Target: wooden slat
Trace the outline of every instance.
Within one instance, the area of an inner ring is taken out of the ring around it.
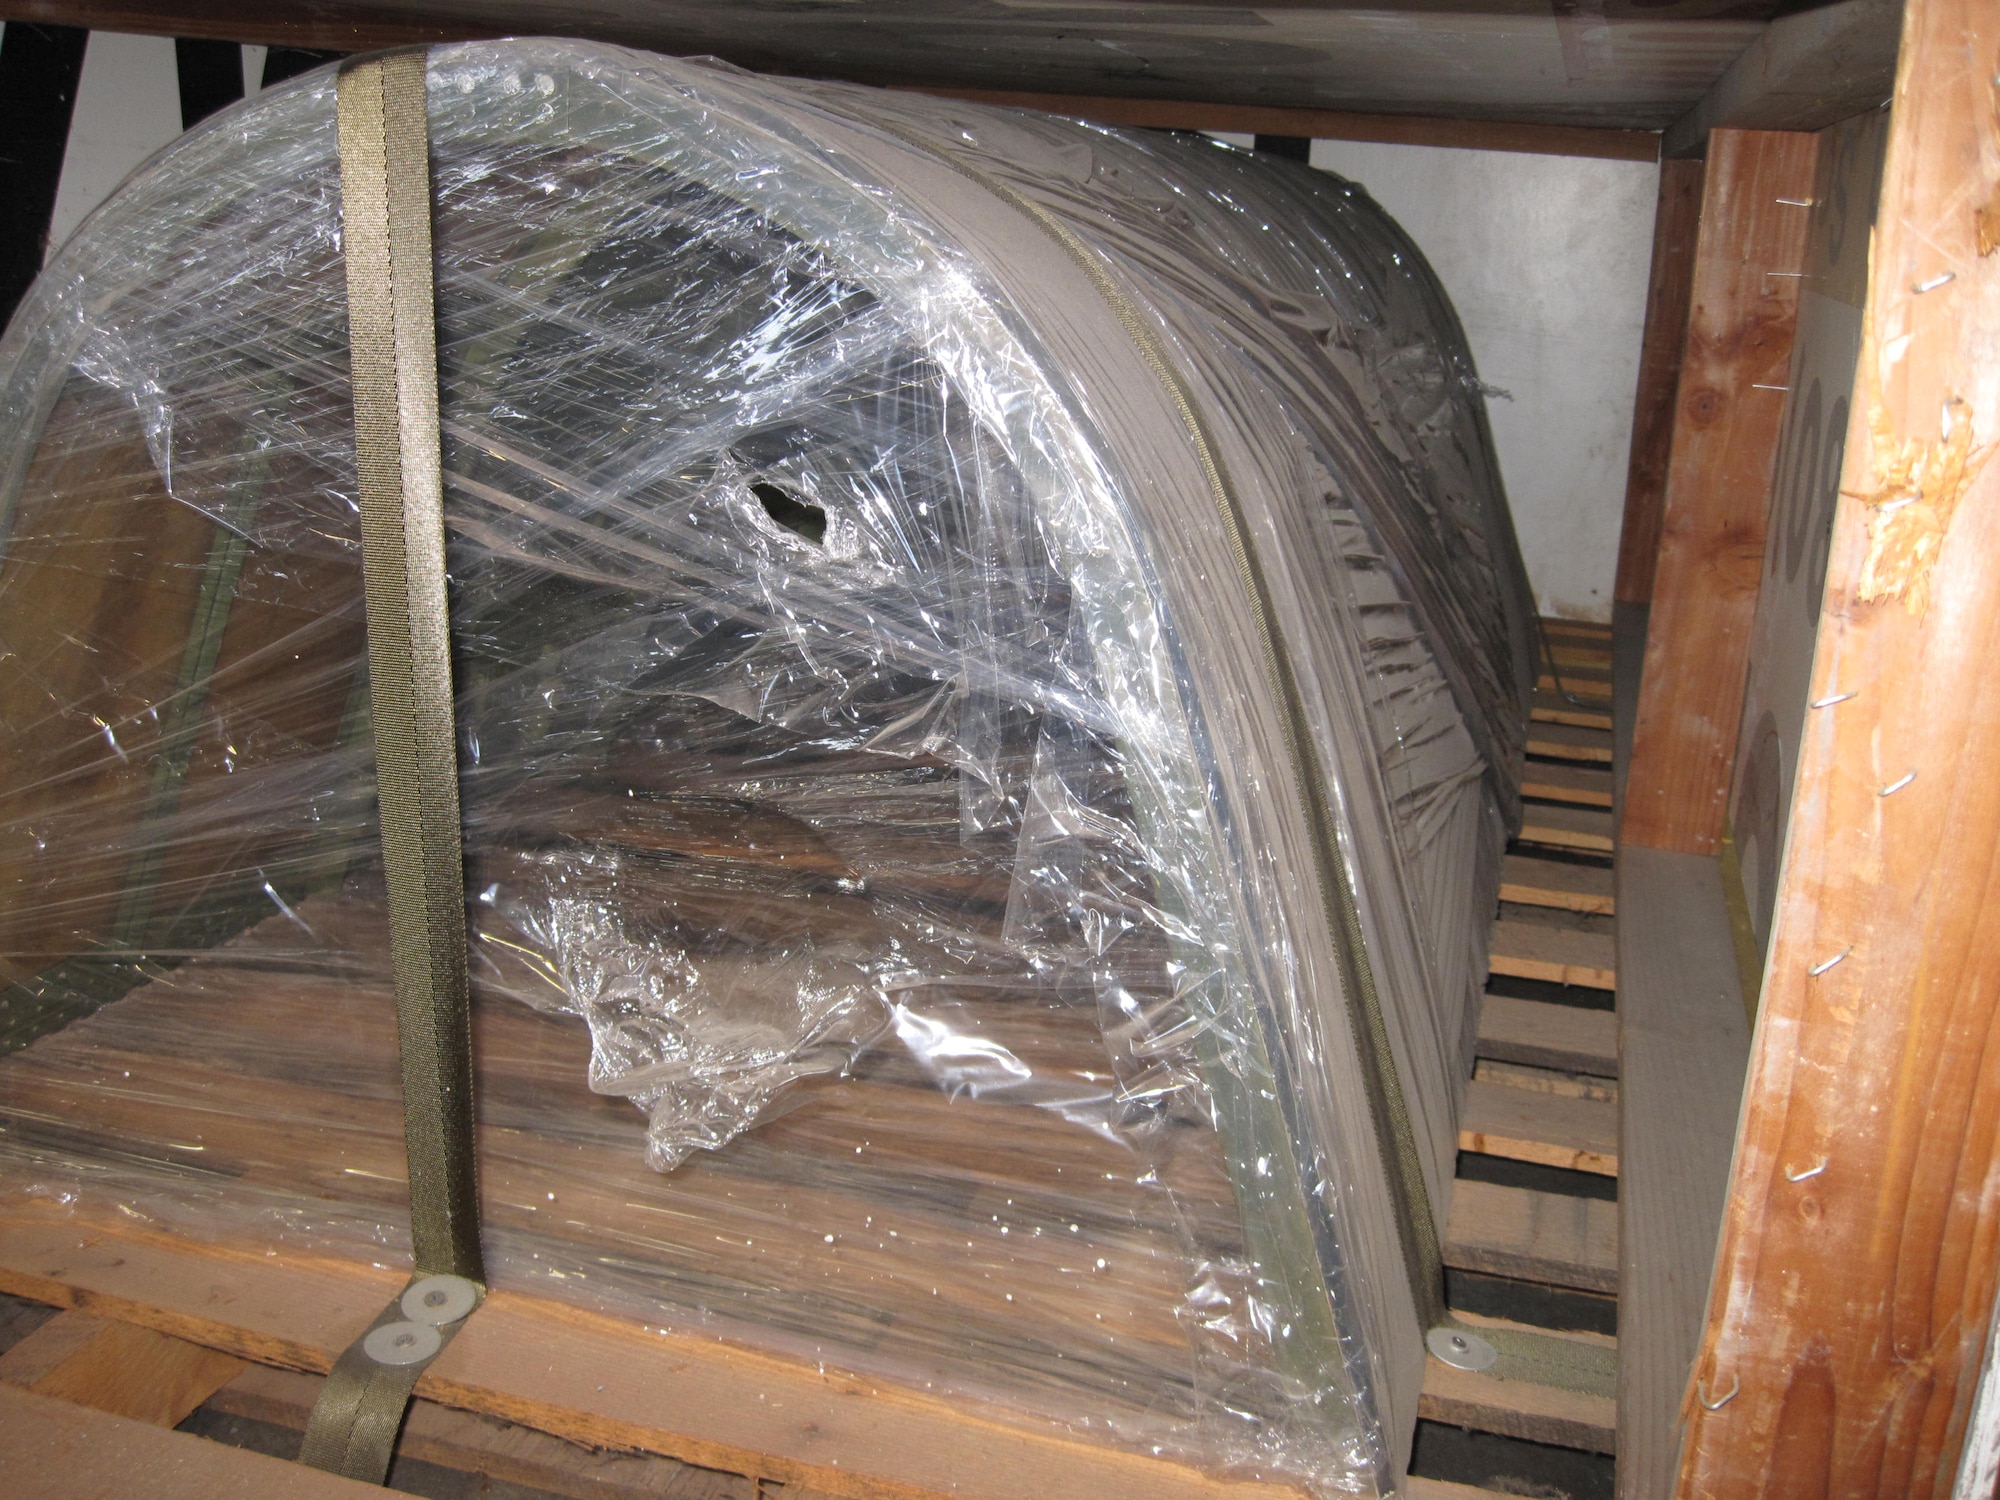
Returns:
[[[1676,396],[1688,322],[1704,165],[1697,160],[1662,162],[1656,209],[1651,269],[1614,594],[1618,603],[1643,603],[1651,598],[1673,432]]]
[[[1613,871],[1597,865],[1542,859],[1522,854],[1509,854],[1504,859],[1500,899],[1504,902],[1568,910],[1588,914],[1610,914],[1616,911]]]
[[[1409,1500],[1495,1500],[1502,1492],[1488,1490],[1473,1486],[1412,1475],[1407,1479],[1404,1491]]]
[[[1606,1075],[1559,1069],[1481,1057],[1476,1062],[1473,1074],[1475,1080],[1533,1092],[1616,1103],[1617,1082]]]
[[[398,1455],[507,1484],[592,1500],[758,1500],[758,1481],[655,1456],[589,1449],[531,1429],[423,1400],[412,1401],[397,1444]],[[208,1409],[303,1432],[323,1383],[318,1377],[254,1365],[210,1398]]]
[[[1579,706],[1552,689],[1538,689],[1531,707],[1531,721],[1538,723],[1575,725],[1608,731],[1613,727],[1606,697],[1604,707],[1590,706]]]
[[[1679,1491],[1683,1496],[1799,1493],[1941,1495],[1950,1492],[1986,1350],[2000,1268],[2000,1085],[2000,672],[2000,465],[1986,446],[2000,433],[2000,192],[1992,152],[2000,11],[1987,0],[1908,0],[1863,331],[1814,660],[1810,700],[1856,695],[1812,714],[1804,737],[1712,1296],[1695,1375],[1707,1390],[1735,1393],[1714,1411],[1691,1402]]]
[[[1443,1254],[1447,1267],[1614,1295],[1619,1290],[1618,1211],[1616,1203],[1460,1179],[1454,1183]]]
[[[380,1500],[384,1490],[273,1457],[84,1407],[0,1384],[0,1491],[13,1500],[80,1500],[143,1495],[146,1500],[328,1500]]]
[[[1671,1492],[1682,1404],[1700,1335],[1703,1302],[1718,1235],[1749,1040],[1716,859],[1633,847],[1620,855],[1619,881],[1627,912],[1620,925],[1621,1177],[1618,1211],[1621,1273],[1620,1494],[1626,1500],[1657,1500]]]
[[[1618,1018],[1614,1012],[1488,994],[1483,1001],[1476,1046],[1480,1057],[1610,1077],[1618,1076]]]
[[[1522,978],[1611,989],[1616,987],[1615,939],[1609,935],[1572,931],[1504,919],[1494,924],[1489,942],[1489,972]]]
[[[1609,671],[1611,664],[1609,647],[1595,644],[1565,643],[1551,642],[1547,653],[1558,669],[1588,671],[1601,674]]]
[[[1742,699],[1749,634],[1754,615],[1805,243],[1806,214],[1799,206],[1812,192],[1816,141],[1808,135],[1779,132],[1717,131],[1707,158],[1692,307],[1683,357],[1659,554],[1653,582],[1647,651],[1623,814],[1623,836],[1628,842],[1701,854],[1715,852],[1720,837]]]
[[[145,1328],[103,1320],[71,1310],[42,1325],[0,1356],[0,1382],[157,1426],[174,1427],[245,1368],[240,1359]]]
[[[1521,788],[1523,797],[1607,808],[1612,807],[1614,778],[1611,771],[1594,766],[1529,761],[1524,770]]]
[[[419,1396],[516,1422],[589,1446],[664,1454],[700,1465],[864,1500],[973,1495],[1005,1500],[1297,1500],[1289,1486],[1212,1477],[1179,1465],[1004,1423],[967,1405],[756,1354],[696,1336],[677,1336],[506,1290],[496,1290],[418,1384]],[[406,1279],[402,1272],[295,1252],[280,1259],[128,1232],[121,1224],[79,1218],[36,1220],[17,1210],[0,1219],[0,1289],[145,1326],[266,1364],[323,1371]]]
[[[1615,1103],[1530,1092],[1476,1079],[1469,1084],[1460,1120],[1459,1145],[1462,1150],[1608,1176],[1618,1175],[1618,1112]]]
[[[1559,677],[1545,670],[1537,678],[1537,690],[1541,693],[1565,693],[1589,703],[1610,704],[1612,697],[1610,676],[1606,673],[1578,671],[1574,669],[1564,669]]]
[[[1553,617],[1541,617],[1540,623],[1544,631],[1552,637],[1569,637],[1600,644],[1608,644],[1612,636],[1611,625],[1602,622]]]
[[[1418,1413],[1429,1420],[1531,1441],[1607,1453],[1615,1451],[1616,1408],[1614,1399],[1458,1370],[1429,1358]]]
[[[1523,823],[1519,836],[1521,841],[1593,853],[1611,853],[1613,846],[1611,811],[1587,807],[1530,803],[1524,808]]]
[[[1613,758],[1612,735],[1604,730],[1536,723],[1530,725],[1525,749],[1530,756],[1542,756],[1554,759],[1609,765]]]

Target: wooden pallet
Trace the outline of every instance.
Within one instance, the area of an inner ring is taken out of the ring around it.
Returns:
[[[995,1500],[1106,1500],[1126,1493],[1189,1500],[1278,1500],[1291,1490],[1251,1480],[1223,1481],[1176,1464],[1021,1428],[955,1404],[750,1354],[711,1340],[679,1336],[501,1291],[422,1379],[402,1451],[455,1469],[562,1494],[752,1500],[776,1483],[791,1497],[961,1492],[969,1472]],[[0,1355],[0,1451],[23,1455],[96,1453],[134,1473],[166,1467],[197,1480],[161,1479],[153,1494],[365,1494],[363,1488],[168,1431],[194,1411],[301,1431],[324,1369],[402,1280],[396,1272],[326,1258],[242,1256],[147,1233],[142,1223],[84,1222],[55,1212],[0,1220],[0,1289],[66,1310]],[[1485,1003],[1459,1136],[1462,1151],[1602,1178],[1618,1174],[1616,1020],[1600,1001],[1617,984],[1610,875],[1586,837],[1610,843],[1592,761],[1608,757],[1608,730],[1559,723],[1580,764],[1549,766],[1546,793],[1531,781],[1529,841],[1507,856],[1491,974],[1570,988],[1584,1005],[1494,993]],[[1618,1289],[1617,1205],[1602,1199],[1466,1179],[1456,1183],[1443,1239],[1450,1269],[1602,1297]],[[1617,1408],[1610,1390],[1575,1390],[1460,1371],[1430,1360],[1419,1410],[1428,1420],[1604,1453],[1612,1448]],[[1431,1500],[1469,1500],[1486,1492],[1417,1477],[1410,1492]],[[1616,1345],[1603,1335],[1541,1331],[1601,1351]]]
[[[1483,1159],[1499,1158],[1601,1179],[1619,1173],[1618,1021],[1606,1003],[1617,989],[1610,719],[1553,699],[1555,684],[1545,675],[1531,726],[1522,835],[1503,867],[1502,910],[1490,937],[1489,968],[1495,984],[1524,979],[1546,987],[1533,998],[1497,992],[1486,996],[1478,1028],[1477,1061],[1460,1120],[1461,1172]],[[1453,1271],[1575,1293],[1616,1296],[1619,1284],[1618,1205],[1601,1197],[1511,1186],[1462,1175],[1454,1185],[1443,1256]],[[1420,1411],[1428,1419],[1499,1435],[1608,1454],[1616,1448],[1615,1384],[1583,1392],[1458,1370],[1431,1360]],[[1569,693],[1601,680],[1608,708],[1609,632],[1552,621],[1548,632]],[[1410,1493],[1426,1500],[1480,1500],[1488,1490],[1413,1477]],[[1603,1335],[1541,1331],[1552,1336],[1616,1345]]]

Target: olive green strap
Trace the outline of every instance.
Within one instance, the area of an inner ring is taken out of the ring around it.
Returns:
[[[411,1317],[415,1288],[448,1279],[477,1293],[483,1277],[478,1228],[462,852],[447,611],[424,51],[410,50],[365,58],[342,68],[337,107],[370,682],[380,816],[398,1014],[413,1255],[419,1280],[342,1356],[315,1409],[301,1457],[307,1462],[379,1484],[415,1380],[445,1340],[425,1329],[455,1329],[471,1302],[448,1321]]]

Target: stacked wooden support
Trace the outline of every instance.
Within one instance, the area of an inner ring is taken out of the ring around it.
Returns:
[[[721,1345],[501,1293],[426,1379],[408,1450],[515,1482],[567,1483],[596,1460],[575,1445],[613,1443],[654,1457],[620,1460],[633,1487],[760,1481],[848,1492],[849,1473],[915,1493],[968,1490],[994,1494],[1277,1494],[1267,1485],[1222,1482],[1178,1465],[1001,1426],[964,1405],[861,1382],[837,1383]],[[198,1408],[297,1429],[350,1321],[378,1303],[395,1273],[308,1254],[279,1256],[151,1234],[138,1225],[23,1213],[0,1222],[0,1288],[71,1310],[0,1358],[0,1379],[133,1420],[171,1426]],[[324,1005],[279,986],[251,998],[242,975],[205,999],[190,978],[136,992],[12,1064],[7,1103],[16,1120],[83,1129],[74,1101],[91,1097],[90,1129],[115,1131],[135,1151],[224,1170],[236,1186],[328,1174],[327,1191],[379,1182],[385,1203],[400,1191],[397,1145],[348,1094],[392,1089],[388,1027],[320,1023]],[[1531,798],[1494,931],[1490,987],[1459,1141],[1466,1163],[1516,1161],[1594,1179],[1616,1178],[1618,1156],[1610,925],[1616,916],[1604,858],[1564,820],[1609,786],[1593,762],[1536,759],[1558,795]],[[779,1231],[757,1195],[827,1200],[791,1230],[816,1234],[841,1191],[840,1154],[862,1146],[875,1173],[901,1152],[936,1162],[957,1152],[983,1181],[995,1168],[988,1145],[936,1091],[887,1076],[860,1082],[865,1104],[826,1095],[703,1169],[661,1179],[634,1166],[617,1191],[655,1205],[680,1241]],[[1173,1329],[1145,1330],[1146,1310],[1175,1304],[1155,1279],[1172,1258],[1146,1249],[1143,1193],[1107,1219],[1097,1186],[1086,1204],[1057,1181],[1066,1172],[1100,1181],[1116,1162],[1070,1161],[1071,1132],[1009,1178],[1013,1215],[1065,1220],[1091,1219],[1088,1251],[1107,1271],[1073,1287],[1059,1277],[1001,1312],[1027,1351],[1034,1318],[1119,1320],[1109,1386],[1134,1389],[1172,1379]],[[1455,1273],[1603,1296],[1616,1293],[1615,1209],[1606,1199],[1486,1181],[1475,1166],[1456,1185],[1445,1257]],[[1422,1400],[1428,1419],[1601,1452],[1611,1448],[1616,1413],[1609,1391],[1574,1391],[1453,1370],[1432,1361]],[[512,1006],[488,1011],[482,1045],[515,1088],[573,1093],[571,1118],[620,1141],[570,1146],[597,1157],[638,1130],[618,1102],[588,1098],[576,1062],[548,1051],[563,1033]],[[488,1128],[488,1208],[501,1232],[539,1233],[544,1202],[573,1226],[612,1223],[571,1170],[530,1182],[531,1164],[505,1147],[505,1091]],[[1606,720],[1601,641],[1573,634],[1561,698],[1536,712]],[[315,1101],[308,1079],[267,1075],[273,1037],[310,1032],[346,1091]],[[888,1244],[856,1244],[856,1275],[909,1274],[926,1255],[920,1231],[903,1243],[913,1262],[898,1273]],[[742,1175],[744,1146],[778,1164],[787,1156],[818,1162],[805,1177]],[[159,1047],[203,1003],[214,1009],[198,1053]],[[263,943],[282,963],[282,922],[238,938],[230,961]],[[984,1294],[972,1284],[954,1288],[944,1319],[959,1327]],[[900,1093],[914,1112],[900,1137],[883,1104]],[[354,918],[326,900],[302,917],[320,925]],[[1606,1334],[1558,1327],[1550,1336],[1606,1348]],[[922,1212],[883,1201],[908,1235]],[[22,1397],[0,1421],[33,1421],[33,1399]],[[109,1058],[125,1071],[118,1090],[100,1087]],[[724,1248],[704,1275],[726,1277],[734,1253]],[[1602,723],[1568,727],[1608,742]],[[858,1109],[867,1119],[845,1132],[838,1119]],[[1145,1374],[1148,1347],[1169,1360]],[[615,1354],[618,1379],[597,1378]]]
[[[1493,928],[1488,986],[1460,1136],[1461,1157],[1444,1251],[1458,1310],[1465,1322],[1479,1321],[1466,1303],[1519,1307],[1522,1294],[1551,1293],[1562,1325],[1541,1331],[1581,1342],[1616,1345],[1603,1328],[1615,1326],[1618,1266],[1619,1079],[1611,824],[1611,664],[1609,631],[1570,622],[1545,622],[1557,668],[1534,706],[1522,832],[1507,858],[1499,919]],[[1579,1391],[1457,1370],[1433,1358],[1428,1369],[1422,1414],[1433,1422],[1608,1455],[1614,1450],[1618,1415],[1612,1386]],[[1441,1499],[1480,1492],[1419,1477],[1412,1492]],[[1523,1473],[1491,1476],[1488,1483],[1535,1482]],[[1545,738],[1554,727],[1567,731],[1560,741]]]

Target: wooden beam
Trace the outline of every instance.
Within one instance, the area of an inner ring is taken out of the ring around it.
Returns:
[[[1522,795],[1527,798],[1585,806],[1609,808],[1613,805],[1613,774],[1610,769],[1595,766],[1567,765],[1538,761],[1526,764],[1522,778]]]
[[[661,1457],[588,1448],[523,1427],[424,1400],[412,1401],[397,1441],[397,1456],[479,1476],[503,1485],[587,1500],[759,1500],[760,1485],[751,1478],[687,1465]],[[205,1403],[209,1410],[304,1432],[324,1382],[313,1376],[253,1364]]]
[[[1531,1441],[1607,1453],[1615,1451],[1616,1403],[1609,1393],[1582,1392],[1452,1368],[1432,1357],[1427,1361],[1419,1413],[1429,1420]],[[1615,1341],[1600,1336],[1544,1334],[1547,1338],[1607,1346]]]
[[[1887,101],[1893,85],[1903,0],[1837,0],[1830,4],[1800,10],[1775,18],[1688,113],[1667,129],[1661,145],[1668,158],[1696,156],[1704,151],[1711,132],[1719,128],[1798,131],[1817,131]]]
[[[1821,133],[1789,384],[1798,395],[1789,400],[1774,470],[1768,545],[1758,593],[1729,805],[1735,875],[1742,894],[1750,994],[1754,995],[1770,924],[1780,859],[1807,709],[1813,654],[1853,388],[1861,347],[1868,258],[1888,125],[1887,112],[1873,110]]]
[[[1711,1401],[1689,1403],[1680,1495],[1943,1495],[1950,1491],[1989,1327],[2000,1255],[2000,673],[2000,465],[1991,461],[2000,427],[2000,166],[1994,154],[2000,13],[1989,0],[1908,0],[1872,257],[1863,338],[1813,667],[1812,702],[1840,699],[1808,716],[1718,1261],[1696,1375]]]
[[[1663,161],[1656,205],[1651,271],[1642,342],[1614,596],[1618,603],[1643,603],[1651,598],[1674,426],[1675,401],[1688,322],[1704,170],[1701,161]]]
[[[172,1428],[246,1368],[243,1360],[152,1330],[68,1310],[44,1324],[0,1356],[0,1381],[111,1414]]]
[[[1572,726],[1531,723],[1528,733],[1527,754],[1561,760],[1608,765],[1613,762],[1613,735],[1606,731]]]
[[[1524,808],[1523,823],[1518,836],[1519,842],[1595,854],[1609,854],[1613,847],[1612,813],[1607,809],[1586,806],[1531,803]]]
[[[972,89],[926,88],[917,91],[938,96],[1074,116],[1107,125],[1305,137],[1652,162],[1658,159],[1659,134],[1642,130],[1523,123],[1410,114],[1372,113],[1160,99],[1140,99]]]
[[[714,33],[684,15],[643,13],[614,7],[494,13],[490,18],[445,7],[347,3],[293,9],[219,0],[194,6],[186,0],[0,0],[0,19],[59,21],[73,27],[352,52],[414,44],[483,39],[548,31],[669,50],[718,50]],[[1043,110],[1109,125],[1409,144],[1651,162],[1660,158],[1658,130],[1539,123],[1416,113],[1384,113],[1164,98],[1136,98],[975,88],[921,87],[915,91],[995,105]],[[774,55],[761,55],[751,61],[765,70],[888,82],[843,70],[829,59],[801,69]],[[1164,30],[1174,25],[1174,8],[1162,5],[1154,17]],[[1258,25],[1254,10],[1246,9],[1245,26]]]
[[[695,1334],[678,1334],[499,1288],[418,1383],[418,1396],[528,1426],[592,1447],[663,1454],[689,1463],[860,1500],[1291,1500],[1298,1490],[1263,1480],[1214,1476],[1170,1461],[1012,1424],[994,1410],[749,1351]],[[322,1373],[405,1281],[402,1272],[293,1250],[281,1258],[134,1232],[106,1218],[32,1217],[32,1204],[0,1216],[0,1289],[145,1327],[266,1364]]]
[[[1690,316],[1684,350],[1632,760],[1623,799],[1621,837],[1629,843],[1709,855],[1719,846],[1762,562],[1774,457],[1780,428],[1814,169],[1816,137],[1782,132],[1720,131],[1715,135],[1705,175]]]
[[[380,1500],[384,1490],[290,1462],[10,1387],[0,1385],[0,1490],[12,1500],[78,1500],[82,1497],[143,1496],[148,1500],[267,1500],[274,1495],[307,1500]]]

